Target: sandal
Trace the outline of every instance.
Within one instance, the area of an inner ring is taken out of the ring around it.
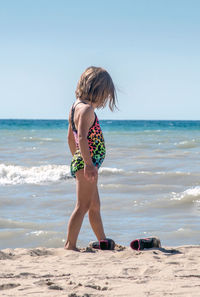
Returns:
[[[140,250],[152,248],[159,248],[161,247],[161,243],[159,238],[157,237],[150,237],[148,238],[138,239],[134,240],[130,243],[130,247],[135,250]]]
[[[95,241],[89,243],[89,247],[96,249],[107,250],[114,250],[115,246],[115,242],[111,239],[107,238],[105,240]]]

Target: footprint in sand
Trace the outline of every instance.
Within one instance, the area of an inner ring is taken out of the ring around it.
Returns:
[[[60,286],[56,284],[49,279],[45,279],[47,280],[41,280],[34,282],[35,285],[42,286],[48,286],[49,289],[54,290],[62,290],[64,289]]]
[[[123,275],[132,275],[136,274],[136,272],[140,269],[137,267],[133,267],[131,268],[124,268],[122,272]]]
[[[44,286],[45,286],[48,285],[46,286],[54,285],[54,282],[51,281],[47,279],[48,280],[41,280],[34,282],[35,285]]]
[[[5,279],[12,278],[16,278],[16,275],[12,274],[14,273],[11,273],[7,274],[2,274],[0,275],[0,279]]]
[[[178,262],[173,261],[169,262],[166,262],[166,264],[169,264],[172,265],[170,264],[175,265],[180,265],[180,263]]]
[[[53,253],[45,249],[33,249],[29,251],[29,255],[32,256],[42,256],[53,255]]]
[[[96,284],[92,285],[88,284],[89,285],[85,285],[85,287],[94,288],[92,289],[103,291],[108,290],[108,287],[102,287],[98,285],[94,285]]]
[[[50,285],[48,288],[52,290],[63,290],[63,288],[59,286],[54,284],[55,285]]]
[[[5,290],[15,288],[19,286],[20,286],[20,284],[8,283],[9,284],[4,284],[0,285],[0,291],[3,290]]]
[[[4,260],[11,259],[13,258],[13,254],[11,253],[7,253],[0,251],[0,260]]]
[[[24,278],[33,277],[33,279],[36,275],[33,273],[25,272],[21,272],[23,273],[20,273],[18,277],[19,277],[22,278],[20,277]]]
[[[161,271],[158,269],[154,269],[150,267],[150,268],[145,269],[143,273],[145,276],[150,276],[158,273]]]

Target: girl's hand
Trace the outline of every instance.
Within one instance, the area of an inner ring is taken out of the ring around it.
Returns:
[[[91,182],[95,182],[94,181],[97,175],[98,170],[97,169],[94,165],[89,165],[85,164],[84,169],[84,175],[86,178],[87,179]]]

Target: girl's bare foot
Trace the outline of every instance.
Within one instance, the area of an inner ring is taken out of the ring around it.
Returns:
[[[77,246],[74,246],[68,242],[67,242],[64,247],[64,249],[68,250],[79,251],[81,251],[77,248],[75,247]]]

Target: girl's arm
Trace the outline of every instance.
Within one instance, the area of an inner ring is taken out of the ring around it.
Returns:
[[[97,174],[97,169],[93,164],[92,159],[90,155],[90,152],[88,144],[88,140],[87,138],[89,129],[91,126],[91,122],[95,121],[94,120],[94,110],[90,107],[86,106],[85,108],[81,110],[81,112],[79,116],[78,127],[78,133],[79,145],[81,153],[82,156],[85,164],[84,169],[84,174],[87,179],[91,181],[93,181],[95,177]],[[90,120],[93,119],[93,121]]]
[[[73,156],[76,150],[76,145],[72,129],[70,121],[70,120],[69,118],[68,133],[68,143],[70,150],[72,154]]]

